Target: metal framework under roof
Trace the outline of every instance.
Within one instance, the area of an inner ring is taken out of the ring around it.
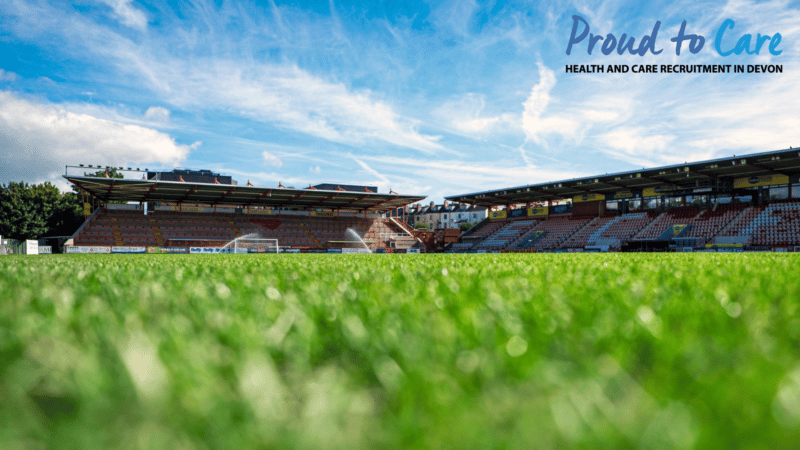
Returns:
[[[275,188],[218,184],[160,181],[79,176],[64,175],[66,179],[82,190],[105,202],[117,201],[132,202],[152,202],[186,204],[198,204],[233,207],[248,207],[252,206],[309,210],[323,209],[368,212],[384,212],[424,199],[424,196],[373,193],[369,192],[335,191],[312,189]]]
[[[674,165],[536,184],[451,196],[448,200],[488,207],[568,199],[578,196],[597,194],[612,198],[616,195],[620,198],[640,198],[645,189],[660,189],[668,196],[714,193],[734,192],[734,180],[738,178],[748,178],[769,175],[785,175],[790,177],[790,183],[796,183],[800,174],[800,149],[791,149],[736,156],[719,159]]]

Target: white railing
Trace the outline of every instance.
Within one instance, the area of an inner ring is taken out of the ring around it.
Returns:
[[[396,225],[403,231],[404,231],[406,235],[411,236],[411,233],[407,229],[411,227],[406,224],[403,224],[399,222],[396,218],[393,217],[389,219]]]
[[[140,210],[144,208],[141,205],[137,204],[115,204],[111,203],[106,205],[106,208],[110,210]]]
[[[413,236],[409,235],[410,234],[392,233],[382,232],[378,234],[378,235],[381,240],[392,240],[400,238],[408,238]]]

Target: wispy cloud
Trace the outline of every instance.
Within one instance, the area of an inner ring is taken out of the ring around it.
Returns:
[[[531,90],[530,94],[524,104],[524,111],[522,115],[522,125],[526,138],[540,144],[544,135],[551,134],[557,134],[568,137],[575,135],[578,125],[576,121],[570,117],[555,115],[545,115],[547,108],[551,101],[550,91],[556,86],[556,78],[554,72],[539,62],[538,67],[540,80]]]
[[[439,186],[447,186],[447,189],[438,189],[438,195],[450,195],[460,192],[467,192],[539,183],[554,180],[568,179],[588,175],[587,173],[567,170],[556,170],[516,164],[513,160],[501,159],[491,159],[479,161],[447,160],[425,160],[413,158],[400,158],[381,156],[362,156],[361,160],[368,161],[380,166],[383,176],[390,179],[394,177],[404,177],[421,184],[434,179]],[[435,194],[430,187],[421,193]]]
[[[155,107],[155,106],[147,109],[144,116],[146,120],[149,120],[159,122],[166,123],[170,121],[170,112],[168,109],[161,107]]]
[[[389,179],[368,165],[368,164],[361,160],[352,156],[350,157],[365,171],[377,179],[376,183],[383,189],[387,189],[390,183]]]
[[[132,0],[98,0],[101,2],[111,7],[115,18],[121,22],[122,24],[132,28],[143,30],[147,28],[147,19],[144,13],[133,6]]]
[[[173,148],[186,148],[182,162],[201,168],[212,167],[267,183],[316,184],[320,175],[341,183],[363,182],[437,196],[530,183],[800,145],[800,110],[789,100],[800,97],[796,74],[800,71],[800,6],[788,0],[701,2],[689,0],[647,5],[626,0],[517,3],[453,0],[353,6],[339,1],[321,4],[198,0],[168,3],[139,0],[99,0],[101,8],[74,7],[64,2],[0,1],[0,30],[16,57],[0,62],[0,81],[13,98],[74,118],[91,117],[90,123],[111,123],[110,129],[139,130],[126,135],[135,142],[120,143],[119,155],[131,155],[145,129],[172,142]],[[658,39],[665,52],[658,56],[587,55],[585,50],[565,56],[566,40],[575,13],[584,16],[596,34],[648,34],[656,20],[663,21]],[[784,74],[759,75],[603,74],[566,74],[565,64],[783,64]],[[731,41],[743,33],[783,34],[783,54],[719,57],[713,49],[713,34],[725,18],[737,20]],[[685,18],[691,31],[707,36],[701,53],[676,56],[670,38]],[[0,148],[5,162],[36,137],[19,127]],[[58,157],[42,153],[34,158],[74,162],[79,156],[50,142]],[[201,140],[206,143],[195,151],[180,143]],[[76,128],[66,132],[68,141],[80,132]],[[35,102],[19,93],[35,93]],[[105,152],[103,163],[118,151]],[[170,165],[176,158],[164,157],[163,164]]]
[[[483,136],[490,133],[507,131],[511,127],[519,128],[519,124],[515,114],[508,112],[495,115],[484,115],[486,104],[485,95],[474,93],[468,93],[457,98],[445,102],[434,110],[434,114],[446,124],[457,132],[469,135]]]
[[[0,82],[12,82],[16,80],[17,78],[17,74],[13,72],[8,72],[2,69],[0,69]]]
[[[206,28],[203,32],[178,28],[177,32],[135,42],[123,34],[114,32],[82,16],[72,17],[57,8],[21,6],[15,10],[20,28],[27,23],[37,28],[43,16],[50,24],[47,33],[63,32],[60,37],[85,52],[101,56],[118,70],[143,82],[158,96],[177,108],[196,108],[240,114],[258,121],[339,143],[359,145],[377,141],[430,153],[448,150],[439,143],[440,137],[418,132],[419,121],[402,115],[369,89],[354,89],[334,78],[315,75],[293,63],[254,59],[251,54],[232,49],[240,48],[243,41],[253,45],[261,32],[258,18],[251,16],[245,9],[217,11],[215,5],[198,2],[193,10],[187,12],[201,17]],[[135,15],[127,2],[109,2],[132,20]],[[242,33],[231,33],[228,19],[244,25]]]
[[[275,167],[280,168],[283,164],[280,158],[269,152],[263,150],[262,157],[266,165]]]

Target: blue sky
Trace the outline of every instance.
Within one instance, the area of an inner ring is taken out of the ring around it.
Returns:
[[[583,2],[296,2],[86,0],[77,2],[4,0],[0,4],[0,181],[59,181],[66,164],[94,164],[156,168],[207,168],[230,174],[241,183],[303,187],[320,182],[361,183],[406,194],[423,194],[438,202],[448,195],[710,158],[800,146],[800,3],[787,1]],[[664,53],[644,56],[588,54],[582,43],[567,57],[566,49],[574,14],[584,17],[595,34],[628,34],[640,38],[661,21],[657,43]],[[770,64],[783,64],[783,74],[567,74],[565,64]],[[780,54],[718,56],[712,44],[717,30],[727,17],[737,24],[726,36],[730,47],[742,33],[781,34]],[[706,45],[699,53],[676,56],[670,40],[685,19],[688,31],[706,36]]]

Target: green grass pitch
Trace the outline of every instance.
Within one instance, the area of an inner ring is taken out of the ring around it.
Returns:
[[[800,444],[800,254],[501,254],[493,255],[96,255],[0,256],[0,449],[223,449],[492,448],[791,449]]]

